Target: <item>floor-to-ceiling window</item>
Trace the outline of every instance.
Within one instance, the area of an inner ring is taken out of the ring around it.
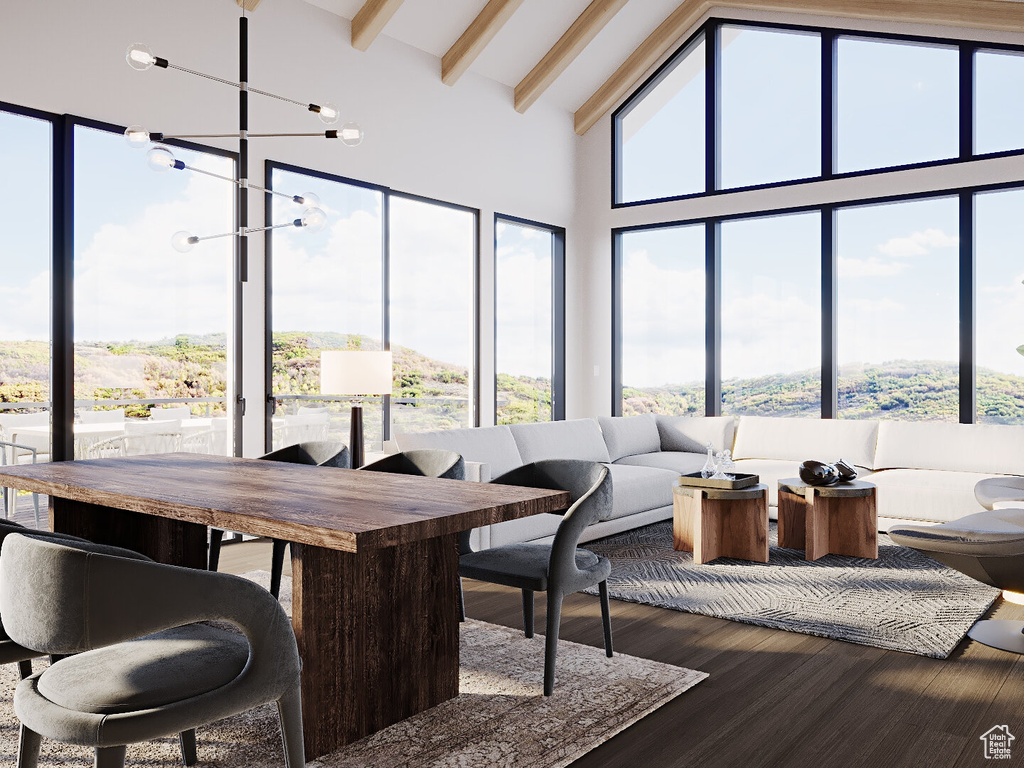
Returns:
[[[820,300],[820,216],[814,212],[764,218],[734,220],[721,223],[721,363],[722,413],[733,414],[819,417],[821,409]]]
[[[495,225],[495,422],[501,424],[546,421],[561,417],[564,412],[564,385],[561,381],[564,367],[564,355],[559,341],[564,333],[564,231],[535,223],[497,217]]]
[[[1024,217],[1024,188],[975,195],[976,303],[976,329],[974,341],[976,352],[976,420],[983,423],[1024,424]]]
[[[79,458],[176,450],[223,454],[231,452],[230,406],[233,324],[233,240],[229,237],[203,241],[187,254],[172,247],[172,236],[181,229],[204,235],[230,233],[234,227],[234,188],[231,183],[185,170],[152,171],[145,152],[130,149],[121,133],[80,124],[74,127],[74,341],[75,453]],[[174,156],[191,166],[232,178],[235,170],[232,158],[173,147]]]
[[[621,339],[622,412],[626,415],[654,412],[678,415],[704,415],[705,408],[705,229],[702,225],[641,230],[624,233],[618,245]]]
[[[322,232],[287,227],[273,230],[268,237],[268,339],[271,349],[268,388],[275,405],[269,425],[270,447],[330,437],[348,441],[351,404],[362,402],[366,448],[376,450],[397,431],[418,431],[476,424],[476,303],[477,211],[393,192],[388,189],[302,168],[267,162],[271,188],[286,195],[273,195],[269,208],[272,222],[287,221],[299,210],[288,196],[314,194],[328,219]],[[331,392],[321,377],[321,355],[327,351],[391,351],[392,383],[389,393]]]
[[[392,426],[398,432],[473,426],[475,422],[475,362],[477,214],[471,210],[422,199],[393,194],[390,201],[389,242],[390,305],[389,310],[390,334],[395,373],[392,400]]]
[[[4,464],[48,461],[51,453],[51,332],[51,237],[52,195],[51,172],[52,123],[46,120],[0,110],[0,167],[4,168],[0,192],[0,228],[5,233],[0,251],[2,309],[0,315],[0,459]],[[34,523],[40,500],[29,494],[3,489],[3,516]]]
[[[272,230],[270,255],[271,317],[271,391],[276,403],[270,432],[272,449],[305,440],[335,438],[348,441],[351,398],[323,391],[320,374],[322,352],[341,350],[380,350],[384,348],[384,193],[379,189],[271,166],[269,179],[273,189],[304,197],[316,195],[329,223],[320,233],[289,227]],[[383,399],[380,395],[363,397],[364,433],[369,443],[379,448],[384,435]],[[293,201],[276,196],[272,200],[273,221],[286,221],[298,211]]]
[[[700,286],[709,326],[705,334],[707,412],[1001,423],[1024,423],[1024,338],[1013,341],[1024,291],[1019,217],[1023,208],[1024,100],[1010,97],[1024,81],[1024,49],[1016,45],[748,21],[710,19],[613,114],[613,208],[630,207],[629,225],[613,230],[616,253],[613,408],[627,414],[647,409],[674,413],[673,406],[650,396],[657,386],[638,387],[639,360],[657,359],[648,338],[636,332],[651,308],[632,298],[641,270],[629,261],[653,249],[637,247],[651,233],[703,227],[705,255],[686,284]],[[704,85],[703,132],[677,130],[641,146],[639,117],[653,127],[674,114],[671,100],[658,96],[684,64],[695,74],[698,47]],[[676,164],[643,162],[644,153],[672,143],[684,144],[692,166],[704,164],[705,186],[681,182],[687,177]],[[679,344],[679,334],[666,334],[663,351]],[[664,286],[681,282],[666,272]]]
[[[837,216],[838,269],[838,415],[842,418],[877,418],[957,421],[959,417],[959,333],[958,294],[959,272],[958,198],[941,198],[840,209]]]

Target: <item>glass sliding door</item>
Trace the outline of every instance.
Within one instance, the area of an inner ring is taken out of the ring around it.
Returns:
[[[389,199],[389,257],[390,293],[389,316],[394,379],[392,402],[392,427],[397,433],[473,426],[475,422],[475,303],[477,214],[471,210],[392,193]]]
[[[2,310],[0,314],[0,463],[19,464],[48,461],[51,453],[51,341],[50,318],[51,311],[52,123],[0,110],[0,165],[3,169],[3,182],[0,186],[0,227],[5,234],[0,250]],[[42,504],[42,524],[45,528],[46,499],[31,494],[3,489],[3,516],[34,526]]]
[[[562,284],[562,280],[555,281],[555,271],[563,272],[561,253],[564,237],[561,231],[497,218],[495,237],[495,318],[496,424],[505,424],[546,421],[554,418],[553,382],[561,362],[555,360],[556,313],[562,310],[563,297],[556,297],[554,287]]]
[[[316,439],[335,439],[348,443],[352,399],[322,392],[320,374],[321,353],[330,350],[383,350],[384,196],[382,190],[273,167],[270,174],[271,188],[291,194],[315,194],[328,218],[328,226],[319,233],[288,227],[272,230],[270,248],[272,372],[271,390],[276,402],[271,431],[271,448]],[[384,431],[384,410],[380,397],[363,397],[364,436],[371,448],[380,449]],[[275,195],[272,201],[273,222],[285,221],[298,215],[296,204]]]
[[[171,246],[172,234],[183,229],[206,235],[234,230],[234,186],[228,182],[185,171],[153,172],[147,165],[145,153],[129,148],[121,134],[79,124],[74,127],[74,342],[75,454],[77,458],[183,451],[222,454],[232,453],[230,418],[233,314],[233,239],[228,237],[202,242],[186,255]],[[234,160],[217,155],[174,148],[175,156],[191,166],[234,178]]]
[[[816,212],[729,221],[721,224],[722,413],[730,415],[794,416],[820,418],[821,412],[821,256],[820,213]]]
[[[626,232],[620,236],[622,414],[627,416],[650,412],[674,415],[705,415],[705,229],[702,224]]]
[[[959,417],[959,254],[958,199],[950,197],[839,209],[837,216],[838,276],[838,413],[841,418],[883,418],[888,419],[958,421]]]

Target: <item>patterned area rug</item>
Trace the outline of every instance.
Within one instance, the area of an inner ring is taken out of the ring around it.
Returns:
[[[542,696],[544,636],[526,640],[520,631],[471,620],[461,626],[460,696],[308,764],[312,768],[363,768],[367,766],[495,766],[553,768],[566,765],[707,677],[705,673],[619,654],[608,660],[602,649],[561,641],[558,650],[558,674],[553,697]],[[279,768],[284,762],[275,706],[267,705],[197,730],[200,765],[224,768]],[[15,765],[17,750],[17,723],[11,697],[17,680],[16,665],[0,666],[0,765]],[[167,738],[128,747],[126,766],[173,768],[181,766],[176,739]],[[44,740],[40,768],[55,766],[82,768],[92,764],[91,750]],[[282,603],[290,607],[290,583],[286,577],[282,586]],[[245,574],[267,585],[268,573]],[[45,662],[36,661],[37,672]]]
[[[585,548],[609,558],[614,565],[608,583],[611,598],[937,658],[947,658],[972,625],[995,600],[999,592],[908,548],[897,546],[884,534],[879,534],[879,558],[875,560],[828,555],[814,562],[805,561],[803,551],[778,548],[776,523],[772,521],[769,532],[770,560],[765,564],[725,558],[695,566],[691,553],[674,551],[671,520],[584,544]]]

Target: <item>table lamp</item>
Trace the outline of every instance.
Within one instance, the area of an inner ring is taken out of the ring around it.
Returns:
[[[320,360],[321,394],[354,396],[389,395],[392,391],[392,353],[388,351],[345,350],[341,351],[322,351]],[[350,433],[349,447],[353,469],[362,466],[364,462],[364,449],[362,403],[354,403],[351,408]]]

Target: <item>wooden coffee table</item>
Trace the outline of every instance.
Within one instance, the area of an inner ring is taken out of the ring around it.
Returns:
[[[806,550],[806,560],[813,561],[827,554],[835,554],[874,559],[878,557],[877,533],[876,488],[873,483],[857,479],[828,486],[812,486],[797,478],[779,480],[778,523],[778,538],[780,547]]]
[[[694,564],[702,564],[720,557],[728,557],[759,562],[769,562],[768,535],[768,487],[760,484],[739,490],[714,489],[680,485],[677,481],[673,489],[673,531],[674,549],[681,551],[693,551]]]

